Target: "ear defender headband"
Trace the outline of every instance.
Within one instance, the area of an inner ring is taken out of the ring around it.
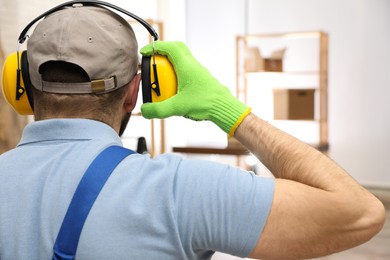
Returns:
[[[30,80],[28,66],[27,51],[20,52],[18,51],[8,56],[4,65],[2,79],[2,89],[4,96],[7,101],[14,109],[18,113],[22,115],[33,115],[33,109],[32,85]],[[177,87],[176,82],[176,76],[172,66],[166,56],[152,54],[151,58],[143,55],[141,69],[142,82],[143,102],[157,102],[162,101],[176,94]],[[159,36],[152,26],[139,17],[128,11],[112,4],[100,1],[69,1],[50,9],[33,20],[27,25],[21,33],[18,39],[18,44],[23,44],[26,40],[28,36],[27,34],[30,28],[41,19],[65,7],[77,4],[108,7],[120,12],[132,18],[145,27],[153,38],[153,43],[158,40]]]

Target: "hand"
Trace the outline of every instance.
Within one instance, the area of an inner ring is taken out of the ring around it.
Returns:
[[[251,109],[234,97],[226,86],[224,86],[215,78],[211,75],[209,71],[194,58],[185,44],[180,42],[170,42],[156,41],[154,45],[155,54],[166,55],[173,66],[177,77],[178,87],[178,93],[174,96],[162,102],[150,103],[143,104],[141,107],[142,115],[146,118],[166,118],[172,116],[183,116],[190,119],[198,121],[203,120],[208,120],[213,122],[232,137],[236,129],[245,117],[249,114]],[[142,56],[152,56],[152,43],[141,49]]]

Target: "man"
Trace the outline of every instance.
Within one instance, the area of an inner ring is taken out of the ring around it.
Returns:
[[[185,160],[176,155],[163,155],[152,159],[144,155],[134,154],[125,158],[115,169],[101,191],[86,220],[77,247],[76,259],[209,259],[216,250],[242,257],[286,259],[312,258],[347,249],[367,241],[381,229],[384,221],[384,207],[376,198],[352,179],[344,170],[318,151],[273,127],[250,112],[250,108],[240,102],[201,65],[194,58],[183,43],[157,42],[140,50],[145,56],[154,52],[168,56],[175,69],[178,80],[178,94],[164,102],[144,104],[141,109],[145,118],[165,118],[171,116],[182,116],[195,120],[210,120],[243,144],[271,170],[275,178],[260,177],[240,169],[207,161]],[[53,247],[68,207],[82,176],[95,157],[106,147],[121,144],[119,136],[123,133],[137,100],[140,78],[137,72],[137,44],[132,29],[121,17],[102,7],[74,6],[53,13],[40,22],[29,40],[27,47],[34,101],[35,122],[28,125],[18,146],[0,157],[0,259],[50,259],[53,255]],[[96,80],[105,86],[98,94],[94,88]]]

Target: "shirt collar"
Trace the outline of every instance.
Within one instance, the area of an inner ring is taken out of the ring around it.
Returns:
[[[23,132],[23,134],[18,146],[26,144],[47,141],[79,140],[86,140],[101,139],[107,142],[113,142],[122,145],[121,139],[120,138],[113,128],[104,123],[98,121],[86,119],[50,119],[33,122],[26,126]]]

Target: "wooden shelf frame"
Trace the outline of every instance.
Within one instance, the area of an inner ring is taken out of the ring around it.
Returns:
[[[247,103],[248,84],[247,76],[248,74],[259,73],[299,74],[303,75],[309,72],[246,72],[242,62],[244,55],[243,51],[248,46],[248,42],[252,40],[271,39],[317,39],[319,48],[318,55],[319,64],[318,65],[318,70],[310,71],[310,74],[317,73],[318,77],[318,87],[316,91],[319,91],[319,121],[319,144],[312,145],[325,153],[329,149],[328,136],[328,59],[329,37],[327,33],[322,31],[307,31],[305,32],[270,33],[266,34],[258,34],[240,35],[236,36],[236,97],[245,103]]]

